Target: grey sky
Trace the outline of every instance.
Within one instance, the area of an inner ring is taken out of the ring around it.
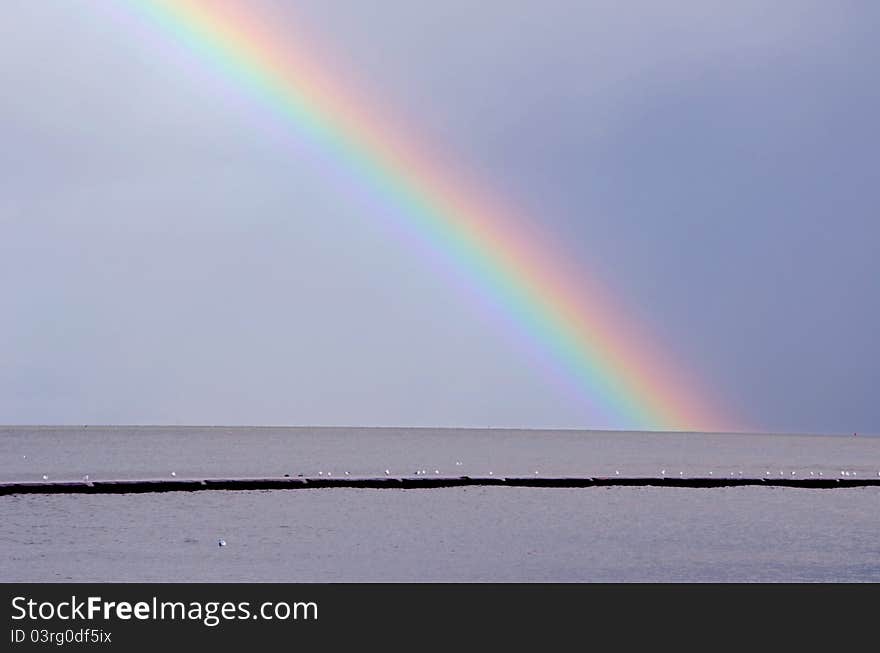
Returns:
[[[0,423],[206,423],[608,426],[559,390],[494,319],[388,229],[384,209],[348,198],[348,182],[317,164],[313,152],[236,85],[109,0],[8,1],[0,9],[0,293]],[[880,431],[880,261],[880,167],[878,6],[869,2],[403,2],[334,2],[251,2],[282,30],[286,21],[300,21],[342,71],[426,143],[439,144],[458,171],[517,206],[603,281],[639,321],[741,421],[763,431]]]

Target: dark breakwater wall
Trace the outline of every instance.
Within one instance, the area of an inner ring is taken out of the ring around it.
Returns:
[[[184,479],[107,480],[73,482],[51,481],[16,483],[0,483],[0,495],[39,494],[119,494],[181,491],[310,489],[333,488],[411,489],[477,486],[493,486],[551,488],[629,487],[712,488],[753,486],[822,489],[880,486],[880,478],[738,478],[627,477],[544,477],[540,476],[508,477],[495,476],[427,477],[307,477],[206,479],[202,480]]]

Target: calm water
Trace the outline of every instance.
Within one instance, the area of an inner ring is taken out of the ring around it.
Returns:
[[[745,488],[711,489],[639,488],[548,489],[475,487],[428,490],[333,490],[180,493],[141,495],[0,496],[0,580],[294,581],[543,580],[576,581],[880,581],[880,488],[825,490]],[[876,476],[880,467],[880,438],[454,430],[325,429],[43,428],[0,428],[0,480],[39,480],[44,473],[53,479],[159,477],[255,476],[326,472],[409,474],[420,467],[452,474],[520,474],[540,470],[542,474],[658,474],[662,468],[673,474],[783,473],[840,475],[840,470]],[[229,546],[216,546],[222,536]]]

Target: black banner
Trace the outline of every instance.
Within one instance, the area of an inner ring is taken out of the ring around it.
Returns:
[[[749,646],[798,642],[857,644],[862,637],[874,638],[874,611],[880,603],[880,585],[602,585],[398,584],[6,584],[2,587],[3,619],[7,627],[0,650],[19,651],[60,649],[137,651],[194,646],[201,650],[234,650],[271,645],[319,646],[334,651],[340,646],[396,649],[429,646],[466,647],[478,637],[485,642],[543,647],[568,641],[585,646],[603,641],[624,645],[667,646],[703,640],[708,646],[733,639]]]

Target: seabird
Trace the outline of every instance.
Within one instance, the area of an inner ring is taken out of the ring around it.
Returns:
[[[176,477],[176,472],[174,472],[172,471],[170,475],[173,477]]]
[[[48,480],[48,475],[44,474],[42,476],[43,481],[44,480]]]
[[[226,542],[225,539],[220,539],[218,542],[218,546],[220,547],[224,547],[226,546]]]
[[[384,475],[389,475],[390,473],[390,472],[387,468],[384,473],[386,474]]]

